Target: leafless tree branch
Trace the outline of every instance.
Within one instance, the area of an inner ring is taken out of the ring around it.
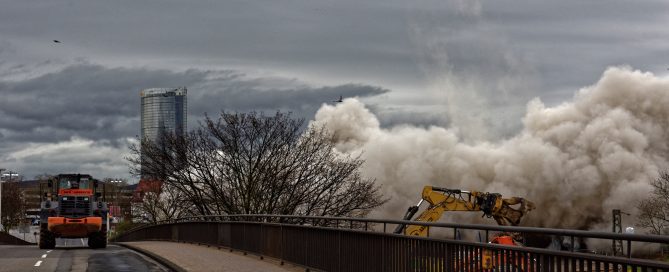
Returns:
[[[359,171],[363,161],[358,157],[345,156],[336,152],[330,135],[322,128],[312,127],[302,130],[303,120],[292,119],[289,114],[278,112],[272,117],[257,113],[230,113],[222,112],[218,119],[213,119],[207,116],[198,128],[185,135],[164,135],[158,142],[142,141],[140,145],[130,147],[134,155],[130,159],[133,173],[163,181],[166,186],[178,193],[174,200],[188,207],[188,212],[197,215],[224,214],[281,214],[361,217],[385,202],[374,180],[363,178]]]
[[[638,217],[639,220],[638,225],[649,229],[652,234],[667,234],[667,228],[669,225],[669,172],[661,172],[659,178],[650,183],[654,188],[653,194],[647,199],[641,201],[638,206],[640,213]]]

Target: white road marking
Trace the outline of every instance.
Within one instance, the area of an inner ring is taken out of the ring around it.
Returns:
[[[47,254],[43,254],[41,258],[46,258],[47,256]]]
[[[47,250],[49,251],[45,251],[48,253],[49,253],[53,250]]]
[[[37,261],[34,266],[37,267],[41,265],[42,261]]]

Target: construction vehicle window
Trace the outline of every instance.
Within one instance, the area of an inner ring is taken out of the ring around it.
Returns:
[[[81,180],[83,181],[79,181],[78,185],[79,187],[77,188],[82,189],[87,189],[91,188],[90,183],[90,181],[86,180]]]
[[[63,189],[67,189],[71,188],[71,184],[69,180],[63,179],[61,180],[60,180],[59,184],[59,188]]]
[[[59,188],[64,189],[89,189],[90,187],[90,181],[86,180],[78,181],[74,180],[62,179],[59,184]]]

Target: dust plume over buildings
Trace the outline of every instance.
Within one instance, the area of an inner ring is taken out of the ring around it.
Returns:
[[[362,174],[376,179],[390,200],[375,216],[399,218],[408,206],[416,203],[424,185],[494,192],[509,196],[522,196],[535,202],[538,208],[526,217],[524,225],[550,227],[610,230],[611,209],[622,209],[635,215],[638,201],[647,197],[651,191],[649,182],[657,177],[658,171],[668,169],[669,115],[669,79],[625,67],[613,67],[606,70],[598,82],[577,92],[571,101],[554,107],[546,107],[538,98],[530,101],[522,121],[524,127],[517,135],[497,142],[481,142],[472,144],[458,136],[458,127],[437,127],[421,128],[405,125],[382,129],[376,116],[356,99],[347,99],[335,106],[323,105],[311,123],[323,125],[332,132],[337,149],[344,154],[360,155],[366,160]],[[474,221],[479,220],[480,214],[457,217]],[[453,215],[445,215],[445,220],[453,220]]]

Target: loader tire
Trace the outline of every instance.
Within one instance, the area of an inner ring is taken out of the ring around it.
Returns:
[[[46,224],[41,224],[40,229],[40,233],[39,248],[42,249],[54,249],[55,247],[55,234],[49,231],[48,229],[48,225]]]
[[[94,232],[89,235],[88,240],[88,246],[93,249],[102,248],[106,248],[107,244],[107,232],[105,231],[100,231],[98,232]]]

